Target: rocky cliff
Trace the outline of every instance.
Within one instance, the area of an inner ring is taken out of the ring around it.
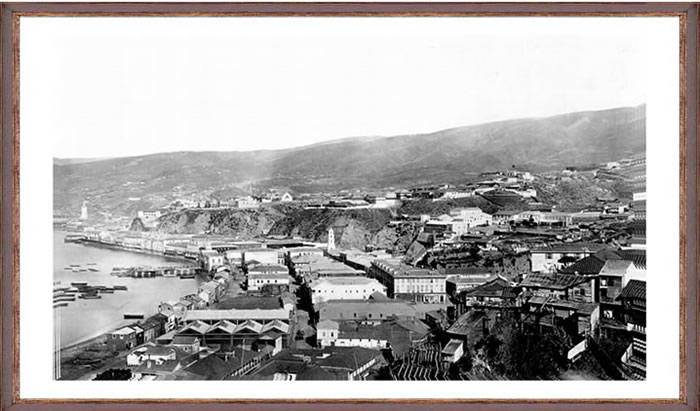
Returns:
[[[250,239],[267,235],[297,236],[316,242],[327,242],[329,228],[334,228],[336,245],[343,248],[362,248],[369,244],[379,247],[402,250],[408,246],[415,235],[415,229],[411,227],[394,228],[387,226],[392,216],[389,210],[358,209],[350,210],[307,209],[292,205],[276,205],[247,210],[226,209],[220,210],[196,209],[169,214],[161,217],[157,230],[164,233],[181,234],[195,234],[204,233],[237,236],[241,239]]]

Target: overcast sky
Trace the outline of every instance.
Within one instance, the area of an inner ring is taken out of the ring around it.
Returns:
[[[452,127],[505,119],[644,104],[645,98],[646,29],[638,18],[266,18],[21,18],[21,131],[44,134],[56,157],[110,157],[185,150],[240,150],[269,149],[305,145],[331,139],[355,136],[384,136],[429,132]]]

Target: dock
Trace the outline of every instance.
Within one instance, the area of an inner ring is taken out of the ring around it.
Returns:
[[[181,265],[159,266],[155,267],[151,266],[123,267],[114,267],[111,274],[120,277],[145,278],[164,277],[177,277],[194,278],[201,270],[199,266],[191,264],[183,264]]]

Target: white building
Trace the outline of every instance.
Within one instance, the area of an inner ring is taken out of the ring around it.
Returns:
[[[472,190],[466,190],[462,191],[454,190],[451,190],[447,191],[443,194],[442,199],[454,199],[470,197],[474,195],[476,193]]]
[[[327,250],[330,251],[335,250],[336,246],[335,240],[335,236],[334,231],[332,227],[329,227],[328,234],[328,241]]]
[[[225,254],[221,254],[215,251],[201,251],[200,256],[201,265],[206,271],[210,272],[219,267],[225,265]]]
[[[245,209],[258,208],[260,203],[255,199],[251,197],[245,197],[237,199],[236,204],[237,204],[237,208],[241,209]]]
[[[374,202],[370,207],[371,208],[376,208],[383,209],[390,208],[398,206],[398,200],[394,199],[390,199],[385,197],[377,197]]]
[[[510,189],[508,188],[504,191],[512,192],[526,198],[533,198],[537,196],[537,192],[536,190],[532,188],[522,189]]]
[[[127,366],[138,366],[147,361],[152,361],[159,364],[169,360],[176,360],[176,352],[174,348],[151,345],[146,345],[133,351],[127,355]]]
[[[461,208],[455,209],[450,212],[450,220],[446,221],[449,225],[453,233],[460,235],[467,233],[470,228],[483,225],[491,225],[493,221],[493,217],[489,214],[485,213],[480,209],[476,207],[468,207],[466,208]]]
[[[322,320],[316,325],[317,331],[317,340],[319,344],[323,347],[331,346],[337,340],[339,333],[339,325],[337,322],[330,320]]]
[[[247,279],[247,287],[249,291],[259,291],[264,285],[268,284],[289,285],[290,283],[290,277],[288,274],[272,273],[260,272],[262,273],[256,273],[248,274]]]
[[[85,200],[82,205],[81,210],[80,220],[87,220],[88,218],[87,202]]]
[[[355,276],[351,277],[326,277],[315,280],[310,285],[313,305],[330,300],[342,300],[346,299],[357,300],[362,300],[366,299],[372,294],[376,292],[386,294],[386,287],[381,284],[376,280],[360,276]]]
[[[278,250],[274,249],[262,248],[256,248],[254,249],[247,249],[243,251],[243,258],[246,265],[251,264],[251,262],[255,261],[261,264],[266,264],[273,265],[278,264],[279,259],[278,256]]]
[[[535,248],[531,250],[531,261],[532,265],[531,270],[534,272],[547,272],[562,268],[574,261],[578,260],[596,253],[607,247],[603,244],[591,243],[561,243],[559,244],[552,244],[548,246]],[[563,257],[568,257],[569,262],[562,261]]]

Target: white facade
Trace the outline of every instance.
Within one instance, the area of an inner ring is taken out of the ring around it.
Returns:
[[[330,227],[328,231],[328,242],[327,249],[328,251],[335,250],[336,246],[335,242],[335,238],[334,231],[332,227]]]
[[[132,366],[138,366],[144,362],[149,360],[157,363],[161,363],[168,360],[176,360],[176,351],[170,347],[170,349],[163,347],[146,346],[137,349],[127,355],[127,365]]]
[[[449,221],[452,231],[458,235],[465,234],[470,228],[483,225],[491,225],[493,221],[493,217],[489,214],[485,213],[480,209],[475,207],[471,207],[467,208],[463,208],[452,210],[449,215],[453,218]]]
[[[329,277],[320,279],[311,283],[310,287],[312,296],[312,303],[315,305],[324,301],[349,299],[354,300],[365,300],[372,294],[376,292],[386,294],[386,287],[381,284],[376,280],[364,277]]]
[[[243,253],[246,264],[253,260],[258,262],[262,264],[278,264],[278,250],[274,249],[246,249]]]
[[[639,201],[646,200],[647,198],[646,191],[642,192],[637,192],[633,193],[633,201]]]
[[[82,205],[81,210],[80,220],[87,220],[88,218],[87,202],[85,200]]]
[[[259,208],[259,202],[253,198],[251,197],[245,197],[243,198],[237,199],[236,203],[238,208],[241,209]]]
[[[339,332],[339,325],[337,322],[330,320],[322,320],[317,325],[317,340],[319,344],[323,347],[332,346],[338,338]]]
[[[442,198],[445,199],[453,199],[464,198],[473,196],[475,192],[471,190],[465,191],[460,191],[452,190],[450,191],[446,191],[443,196]]]
[[[286,284],[290,284],[290,279],[289,275],[285,274],[271,274],[265,273],[263,274],[249,274],[247,278],[248,290],[253,291],[257,291],[261,289],[264,285],[269,284],[278,284],[282,285]]]

